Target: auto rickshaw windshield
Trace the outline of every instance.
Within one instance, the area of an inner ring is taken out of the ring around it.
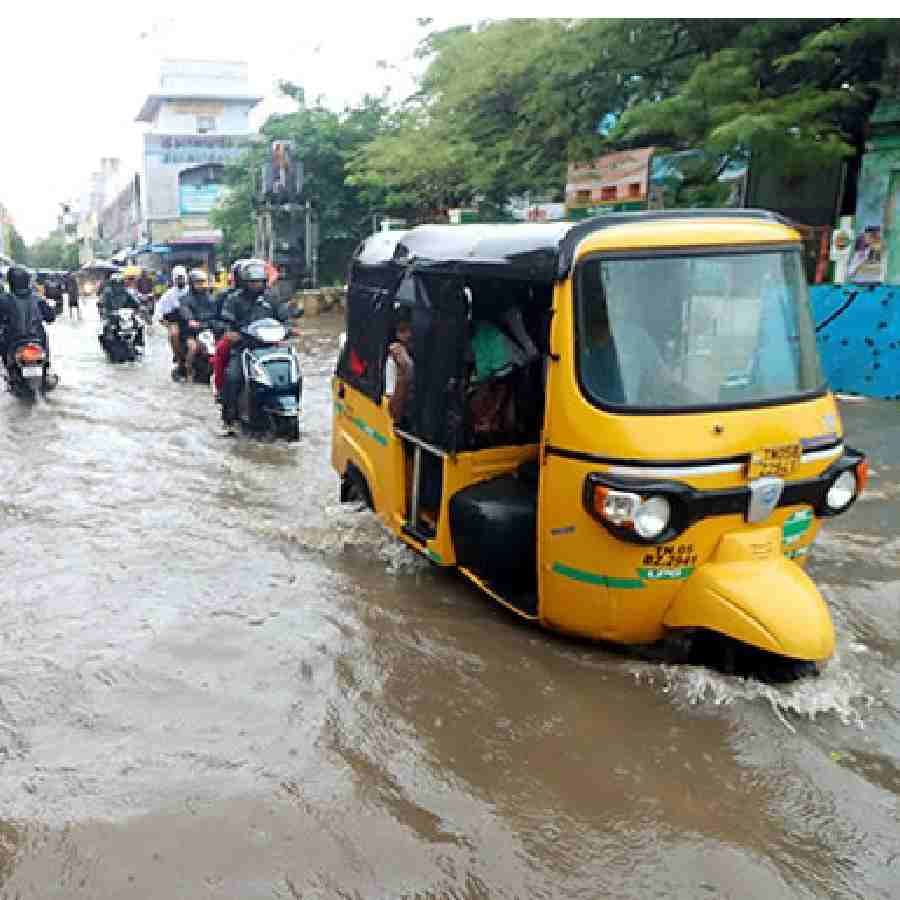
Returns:
[[[579,381],[587,398],[598,405],[640,409],[685,409],[741,406],[794,398],[821,391],[824,384],[817,353],[802,262],[798,249],[776,251],[621,258],[589,257],[579,265],[577,276],[577,338]]]

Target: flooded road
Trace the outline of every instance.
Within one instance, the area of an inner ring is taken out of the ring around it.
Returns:
[[[49,402],[32,408],[0,395],[0,571],[3,575],[0,669],[0,898],[408,898],[896,897],[900,891],[900,403],[845,402],[847,443],[870,451],[873,469],[869,492],[850,513],[826,526],[810,568],[832,605],[839,650],[821,678],[786,687],[765,686],[693,668],[651,665],[525,627],[459,579],[434,569],[388,538],[370,515],[340,508],[331,466],[329,381],[339,322],[326,316],[304,321],[304,433],[299,445],[267,445],[217,437],[217,411],[204,387],[173,384],[161,334],[143,365],[112,367],[100,354],[94,319],[53,324],[50,337],[62,383]]]

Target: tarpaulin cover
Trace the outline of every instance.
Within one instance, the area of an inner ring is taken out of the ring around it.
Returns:
[[[571,267],[578,244],[591,233],[619,225],[681,220],[718,218],[771,221],[792,224],[779,214],[763,210],[725,208],[612,213],[579,222],[447,225],[424,225],[405,231],[377,233],[363,243],[357,253],[357,262],[370,266],[394,262],[418,269],[430,269],[434,272],[478,274],[549,281],[565,278]]]
[[[393,326],[393,302],[396,289],[404,273],[398,267],[376,267],[356,266],[350,281],[347,302],[347,329],[345,345],[338,361],[337,373],[375,402],[380,402],[383,390],[383,371],[385,354]]]

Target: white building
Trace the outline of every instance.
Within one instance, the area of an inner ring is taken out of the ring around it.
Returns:
[[[154,267],[179,263],[212,265],[216,246],[222,234],[209,226],[208,213],[223,194],[223,164],[242,155],[253,135],[249,122],[249,113],[262,98],[250,90],[246,62],[169,60],[162,63],[159,89],[147,97],[136,119],[149,125],[144,137],[141,249],[152,258],[141,261]]]
[[[120,159],[113,157],[101,158],[99,170],[92,173],[89,186],[81,195],[77,205],[75,235],[79,250],[79,260],[82,265],[90,263],[96,259],[109,256],[114,250],[101,233],[100,223],[103,211],[121,189],[123,176]]]

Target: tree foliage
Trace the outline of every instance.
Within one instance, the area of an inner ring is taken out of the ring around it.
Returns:
[[[15,227],[11,225],[7,225],[6,243],[7,253],[10,258],[17,262],[27,263],[28,253],[28,249],[24,240]]]
[[[883,20],[740,20],[730,23],[731,30],[717,31],[717,24],[699,20],[675,23],[687,46],[695,47],[690,72],[670,90],[643,99],[625,112],[610,139],[635,145],[660,143],[677,147],[701,147],[720,157],[759,155],[789,170],[808,172],[853,153],[860,144],[867,118],[877,98],[888,41],[900,35],[896,22]]]
[[[38,240],[28,247],[25,256],[27,264],[37,269],[66,270],[72,270],[78,268],[79,261],[77,244],[67,242],[65,236],[59,231],[55,231],[46,237]]]
[[[658,19],[648,20],[508,20],[428,34],[419,50],[428,63],[418,92],[392,120],[390,128],[357,156],[352,167],[353,182],[381,192],[392,203],[413,202],[423,208],[459,204],[481,196],[498,202],[520,193],[561,193],[568,161],[584,161],[602,152],[629,146],[656,145],[673,149],[701,148],[722,164],[756,154],[802,172],[854,152],[861,145],[866,119],[881,89],[886,48],[899,34],[895,20],[709,20]]]
[[[417,55],[426,64],[415,93],[396,107],[372,96],[338,113],[308,102],[301,87],[286,82],[281,89],[298,104],[295,112],[270,118],[262,128],[264,140],[230,176],[234,192],[215,216],[233,250],[249,248],[252,230],[250,168],[261,162],[269,139],[292,139],[308,173],[304,194],[319,210],[323,242],[351,241],[367,233],[373,212],[399,214],[413,221],[432,220],[449,207],[478,203],[499,210],[509,197],[525,194],[562,197],[568,162],[583,162],[611,150],[639,146],[704,150],[708,165],[698,165],[679,189],[677,203],[703,205],[721,203],[717,174],[731,162],[761,157],[792,175],[807,172],[863,149],[867,118],[881,93],[898,88],[884,77],[888,47],[900,41],[898,20],[854,19],[671,19],[510,19],[433,31],[430,18],[418,21],[424,32]]]

